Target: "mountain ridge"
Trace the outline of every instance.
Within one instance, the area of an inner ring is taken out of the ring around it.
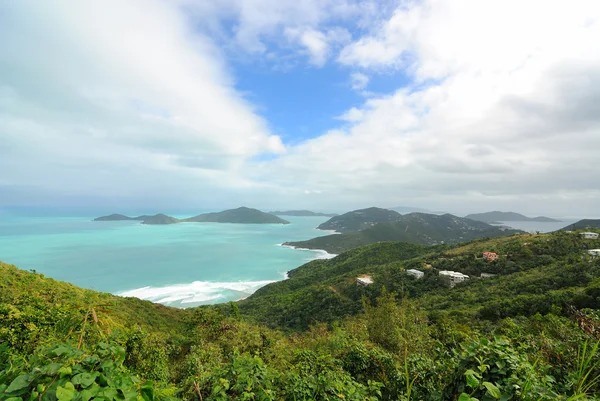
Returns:
[[[543,216],[532,217],[528,217],[519,213],[511,212],[492,211],[490,212],[471,214],[465,216],[465,218],[488,223],[494,223],[512,221],[520,221],[543,222],[561,222],[558,220]]]

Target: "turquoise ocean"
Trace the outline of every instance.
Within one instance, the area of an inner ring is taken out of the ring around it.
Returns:
[[[0,260],[26,270],[33,270],[58,280],[66,281],[85,288],[127,296],[133,296],[173,306],[184,307],[242,299],[268,283],[284,279],[288,271],[316,258],[327,258],[332,256],[323,251],[298,250],[281,246],[282,242],[308,239],[330,233],[315,229],[327,217],[283,217],[293,223],[288,225],[273,225],[202,223],[185,223],[170,225],[143,225],[136,221],[106,222],[94,222],[92,217],[19,217],[3,216],[0,220]]]

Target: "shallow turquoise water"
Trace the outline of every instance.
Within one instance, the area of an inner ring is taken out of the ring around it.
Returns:
[[[91,217],[79,218],[43,217],[30,218],[4,217],[0,220],[0,260],[28,270],[32,269],[56,279],[67,281],[82,287],[119,294],[135,296],[171,305],[185,307],[208,303],[224,302],[248,296],[258,288],[270,282],[283,279],[286,272],[314,258],[329,256],[323,252],[296,250],[279,246],[282,242],[307,239],[328,233],[315,229],[326,217],[284,217],[293,224],[285,225],[251,225],[208,223],[186,223],[171,225],[143,225],[138,222],[92,222]]]

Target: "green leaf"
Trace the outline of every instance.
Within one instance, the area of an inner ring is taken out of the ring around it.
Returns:
[[[5,400],[6,401],[22,401],[24,400],[20,397],[11,397]]]
[[[29,374],[25,374],[20,376],[19,376],[14,380],[13,380],[9,386],[5,391],[7,393],[11,393],[25,388],[28,387],[31,382],[31,379]]]
[[[49,354],[52,356],[61,356],[61,355],[69,353],[71,350],[71,348],[64,346],[61,345],[51,350]]]
[[[56,397],[57,397],[59,401],[68,401],[72,400],[75,394],[74,388],[72,383],[68,382],[69,383],[66,383],[64,387],[62,386],[58,386],[56,390]]]
[[[479,387],[479,381],[476,376],[476,373],[472,370],[467,370],[465,373],[466,378],[467,382],[467,385],[473,389],[475,389]]]
[[[495,398],[495,399],[499,399],[501,397],[501,393],[499,389],[493,384],[489,382],[483,382],[483,384],[486,388],[491,396]]]
[[[141,389],[142,397],[145,401],[153,401],[154,399],[154,388],[151,382],[146,382],[142,387]]]
[[[88,401],[93,397],[94,397],[98,394],[100,390],[100,386],[99,386],[95,383],[93,383],[89,388],[85,389],[80,393],[82,398],[82,401]]]
[[[44,375],[48,376],[52,376],[56,375],[59,371],[59,370],[63,365],[59,363],[53,363],[46,365],[41,368],[41,373]]]
[[[459,396],[458,401],[470,401],[472,400],[470,396],[465,393],[463,393]]]
[[[59,373],[61,378],[72,374],[72,370],[71,367],[70,367],[66,366],[68,367],[63,367],[58,370],[58,374]]]
[[[96,372],[93,374],[85,372],[87,373],[82,373],[75,376],[71,380],[74,385],[80,385],[84,388],[86,388],[90,386],[95,380],[97,376]]]

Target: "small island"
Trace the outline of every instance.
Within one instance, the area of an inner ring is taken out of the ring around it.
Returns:
[[[287,211],[271,211],[267,213],[279,216],[287,216],[310,217],[317,217],[315,216],[324,217],[334,217],[339,215],[335,213],[326,213],[314,212],[307,210],[289,210]]]
[[[268,213],[266,213],[256,209],[245,207],[241,207],[236,209],[231,209],[220,212],[208,213],[201,214],[190,218],[181,220],[181,222],[208,222],[227,223],[250,224],[290,224],[290,222]]]
[[[94,221],[141,221],[141,224],[154,225],[162,225],[179,223],[198,222],[232,223],[241,224],[290,224],[289,222],[274,215],[255,209],[244,207],[227,210],[219,212],[206,213],[185,219],[179,219],[160,213],[152,216],[146,215],[131,217],[120,214],[113,214],[96,218]]]
[[[490,212],[474,214],[470,214],[464,217],[473,220],[485,222],[489,224],[499,224],[499,222],[514,222],[519,221],[542,222],[561,222],[558,220],[543,216],[533,217],[528,217],[518,213],[510,212],[494,211]]]

